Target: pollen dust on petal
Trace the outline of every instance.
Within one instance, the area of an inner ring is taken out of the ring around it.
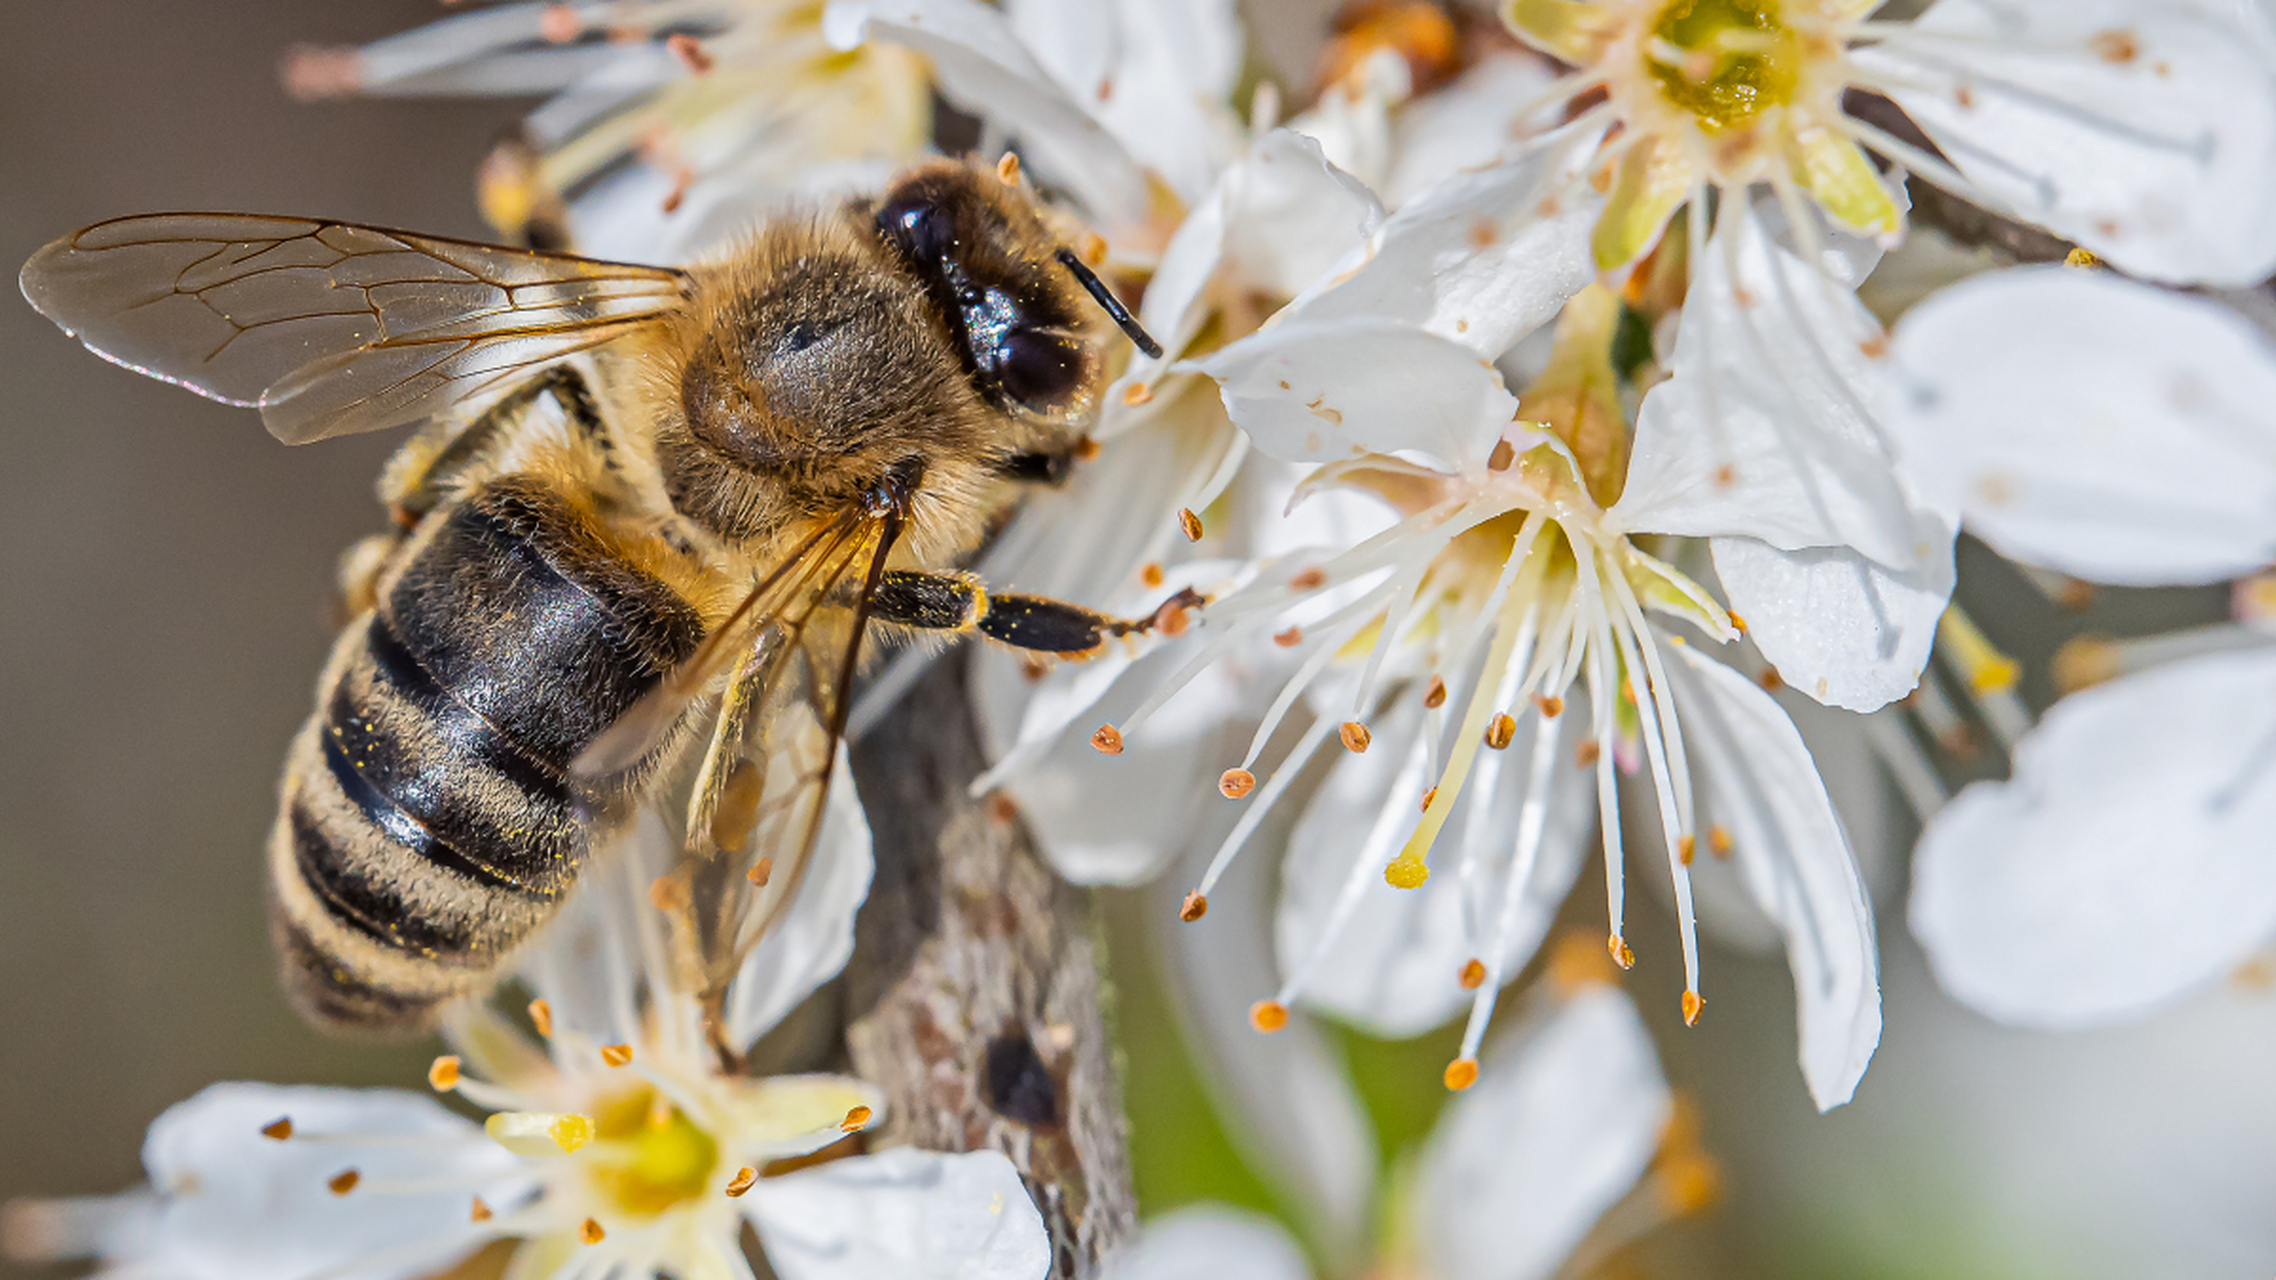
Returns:
[[[1267,999],[1258,1001],[1250,1008],[1249,1017],[1252,1027],[1260,1033],[1270,1034],[1278,1032],[1286,1026],[1289,1015],[1287,1008],[1276,1000]]]
[[[1444,1085],[1449,1091],[1460,1092],[1468,1089],[1476,1083],[1479,1075],[1479,1065],[1475,1059],[1467,1058],[1459,1058],[1448,1064],[1443,1076]]]
[[[1208,898],[1198,891],[1189,891],[1182,902],[1179,912],[1181,921],[1189,923],[1197,921],[1205,915],[1208,909]]]

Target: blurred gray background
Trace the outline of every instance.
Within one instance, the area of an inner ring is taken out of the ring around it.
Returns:
[[[218,1079],[415,1085],[430,1049],[339,1044],[302,1029],[276,993],[263,929],[260,856],[284,745],[305,713],[330,628],[334,557],[379,519],[368,488],[390,439],[354,438],[291,451],[269,439],[251,412],[210,404],[94,360],[8,291],[0,297],[0,1197],[111,1191],[135,1182],[142,1129],[165,1107]],[[1728,1165],[1723,1208],[1620,1261],[1640,1275],[1904,1276],[2268,1275],[2276,1238],[2276,1100],[2264,1084],[2276,1034],[2266,987],[2220,991],[2146,1024],[2091,1036],[2047,1037],[2000,1031],[1943,1000],[1903,931],[1901,874],[1882,882],[1888,1033],[1854,1106],[1823,1119],[1812,1114],[1793,1060],[1792,992],[1782,961],[1709,949],[1710,1014],[1691,1032],[1677,1025],[1671,925],[1655,898],[1640,893],[1631,936],[1652,953],[1631,984],[1660,1035],[1671,1078],[1701,1109],[1710,1145]],[[8,3],[0,60],[0,264],[15,265],[51,238],[107,216],[175,207],[309,213],[477,236],[470,174],[515,104],[462,102],[296,105],[277,88],[276,59],[290,43],[364,41],[438,16],[434,0]],[[2085,625],[1978,559],[1970,563],[1971,601],[2009,600],[2042,658],[2057,632]],[[1266,56],[1301,67],[1316,16],[1273,26]],[[1385,1086],[1434,1107],[1435,1065]],[[2154,626],[2156,609],[2121,602],[2124,631]]]

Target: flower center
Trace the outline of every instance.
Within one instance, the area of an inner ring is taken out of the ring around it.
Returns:
[[[1794,31],[1780,20],[1777,0],[1672,0],[1660,13],[1645,49],[1646,69],[1670,104],[1697,117],[1701,130],[1710,137],[1750,124],[1767,109],[1792,102],[1800,76],[1803,51]]]
[[[662,1100],[653,1090],[643,1088],[605,1100],[596,1111],[596,1139],[584,1157],[589,1178],[601,1197],[632,1217],[652,1217],[711,1192],[720,1154],[718,1142],[677,1107]]]

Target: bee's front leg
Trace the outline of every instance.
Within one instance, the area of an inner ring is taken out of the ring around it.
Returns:
[[[894,571],[884,574],[869,602],[872,619],[921,630],[978,634],[1024,651],[1079,660],[1096,654],[1109,639],[1160,631],[1171,636],[1184,629],[1189,612],[1206,604],[1205,597],[1190,588],[1178,591],[1143,619],[1123,619],[1053,598],[1016,593],[992,593],[972,575]]]

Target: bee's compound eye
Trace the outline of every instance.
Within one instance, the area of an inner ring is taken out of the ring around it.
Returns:
[[[947,257],[956,247],[956,235],[950,219],[934,202],[918,200],[905,200],[888,203],[877,215],[877,224],[917,262],[937,262]]]
[[[1078,389],[1086,373],[1084,352],[1068,339],[1028,329],[1014,329],[1001,340],[995,352],[994,370],[1000,386],[1009,397],[1032,410],[1047,411],[1064,406]]]

